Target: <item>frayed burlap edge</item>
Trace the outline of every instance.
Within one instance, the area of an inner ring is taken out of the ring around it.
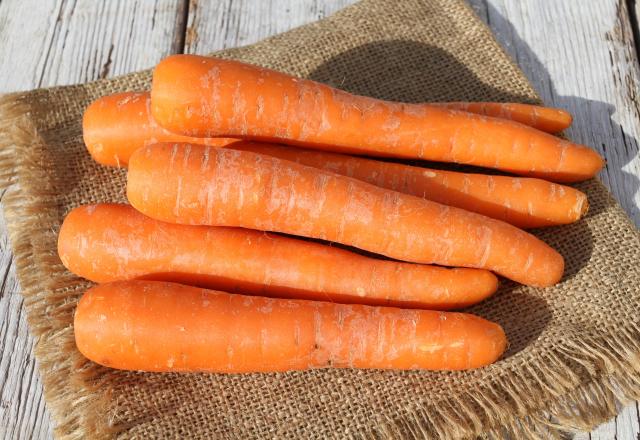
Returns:
[[[79,292],[72,294],[74,289],[78,289],[75,277],[70,274],[53,279],[50,273],[62,273],[56,251],[45,246],[51,242],[43,239],[44,234],[54,234],[52,227],[58,221],[57,210],[46,170],[42,163],[42,141],[30,117],[30,109],[22,94],[13,94],[0,97],[0,187],[6,190],[3,199],[3,208],[30,330],[35,342],[34,350],[43,382],[45,400],[54,420],[56,437],[67,439],[84,439],[89,432],[103,438],[115,433],[106,425],[87,419],[86,414],[101,414],[90,409],[106,408],[106,396],[99,391],[99,376],[101,368],[90,363],[76,350],[72,325],[76,302]],[[33,235],[23,234],[23,230],[41,232]],[[54,293],[62,290],[68,294]]]
[[[50,273],[62,273],[56,251],[44,245],[51,242],[52,226],[58,221],[57,208],[44,161],[42,141],[30,118],[30,107],[24,96],[17,94],[0,98],[0,185],[6,189],[3,204],[30,327],[35,340],[35,352],[42,374],[46,401],[56,423],[55,436],[65,439],[80,439],[89,435],[100,438],[111,437],[127,427],[89,418],[110,413],[109,392],[99,385],[102,368],[87,362],[75,348],[71,322],[79,290],[72,275],[51,279]],[[640,398],[640,324],[632,322],[618,333],[615,340],[604,340],[602,336],[585,334],[580,340],[562,340],[544,362],[532,363],[519,377],[509,376],[497,377],[491,387],[470,389],[466,395],[408,409],[404,418],[385,421],[358,435],[363,438],[471,438],[479,436],[487,438],[541,438],[556,437],[567,431],[588,430],[616,414],[618,406]],[[41,232],[33,235],[23,234],[23,230]],[[28,199],[23,194],[36,195]]]

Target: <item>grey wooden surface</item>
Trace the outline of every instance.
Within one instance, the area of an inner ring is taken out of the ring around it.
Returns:
[[[323,17],[353,2],[349,0],[130,0],[113,1],[83,0],[0,0],[0,93],[61,84],[68,84],[116,75],[151,66],[167,54],[176,52],[205,53],[227,47],[252,43],[262,38]],[[574,114],[575,122],[568,134],[575,140],[595,147],[607,157],[608,165],[600,176],[635,222],[640,226],[640,159],[637,154],[640,125],[638,98],[640,78],[637,50],[633,36],[637,26],[633,0],[471,0],[473,7],[494,32],[505,49],[525,72],[548,104],[566,108]],[[48,439],[52,437],[52,423],[42,396],[42,387],[32,351],[33,342],[29,334],[3,221],[0,217],[0,439]],[[640,414],[637,402],[620,409],[619,415],[590,433],[580,433],[575,438],[640,440]]]

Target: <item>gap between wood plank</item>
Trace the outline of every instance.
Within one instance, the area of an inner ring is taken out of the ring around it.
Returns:
[[[184,53],[188,19],[191,0],[182,0],[178,10],[175,34],[173,43],[171,49],[173,53]]]
[[[625,0],[629,19],[632,31],[633,39],[633,43],[635,50],[637,59],[640,63],[640,30],[638,22],[637,0]],[[617,8],[620,10],[620,6]]]

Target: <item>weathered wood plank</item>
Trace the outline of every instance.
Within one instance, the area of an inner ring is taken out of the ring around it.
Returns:
[[[255,0],[221,0],[213,2],[190,0],[185,46],[185,53],[204,54],[225,48],[246,45],[256,42],[264,38],[322,18],[342,8],[355,2],[356,0],[268,0],[261,1]]]
[[[0,66],[0,92],[82,82],[151,67],[162,57],[182,49],[182,37],[185,21],[186,1],[152,0],[96,2],[92,0],[55,0],[44,2],[37,0],[4,0],[0,5],[0,59],[6,60]]]
[[[500,42],[523,70],[547,103],[567,109],[574,115],[574,123],[567,133],[573,140],[592,146],[605,155],[609,164],[600,176],[637,225],[640,225],[640,198],[639,189],[640,161],[637,154],[640,135],[640,117],[637,94],[640,76],[635,47],[631,43],[633,37],[625,2],[570,0],[559,2],[552,0],[529,1],[499,0],[471,0],[473,4],[491,27]]]
[[[634,402],[623,409],[615,419],[616,440],[637,440],[640,436],[640,415],[638,402]]]
[[[3,232],[0,236],[0,348],[0,360],[0,437],[9,439],[50,438],[52,434],[52,428],[42,395],[42,387],[32,350],[32,342],[28,332],[23,303],[11,258],[9,245],[5,230],[4,218],[0,215],[0,228]]]
[[[574,122],[567,134],[574,140],[595,147],[607,157],[608,165],[600,176],[637,225],[640,225],[640,159],[638,155],[638,140],[640,136],[640,112],[637,94],[640,89],[640,72],[629,13],[625,1],[577,0],[533,0],[527,1],[505,0],[469,0],[480,16],[492,29],[498,40],[519,65],[548,104],[568,109],[574,116]],[[616,418],[600,426],[589,435],[583,434],[575,438],[637,440],[640,436],[638,404],[634,403],[625,407]]]
[[[187,1],[153,0],[98,2],[91,0],[59,0],[43,2],[39,0],[1,0],[0,5],[0,60],[0,93],[61,84],[68,84],[112,76],[152,66],[163,57],[173,52],[182,51],[186,21]],[[32,340],[28,333],[22,301],[13,268],[3,220],[0,224],[0,280],[4,280],[0,286],[0,411],[0,438],[15,439],[43,439],[52,437],[52,424],[42,397],[42,386],[32,353]]]
[[[590,433],[586,432],[584,432],[582,433],[577,434],[571,439],[574,440],[590,440]]]

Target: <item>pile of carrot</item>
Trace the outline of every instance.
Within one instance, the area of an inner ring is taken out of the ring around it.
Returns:
[[[603,167],[603,159],[593,150],[554,136],[571,124],[571,115],[561,110],[519,103],[445,103],[407,104],[357,96],[322,84],[235,61],[178,54],[164,59],[155,69],[151,91],[122,93],[97,99],[85,111],[82,134],[89,153],[100,165],[126,167],[128,204],[100,204],[77,207],[68,214],[59,233],[58,250],[61,261],[71,271],[98,284],[86,292],[77,305],[74,327],[78,349],[90,360],[112,368],[149,371],[238,373],[299,370],[325,367],[454,370],[482,367],[499,359],[508,343],[501,326],[468,313],[450,311],[481,302],[498,290],[498,275],[526,285],[546,288],[561,281],[565,262],[559,253],[525,229],[571,224],[583,217],[588,208],[587,195],[565,184],[593,177]],[[418,159],[473,165],[500,170],[502,175],[448,171],[405,164],[398,159]]]

